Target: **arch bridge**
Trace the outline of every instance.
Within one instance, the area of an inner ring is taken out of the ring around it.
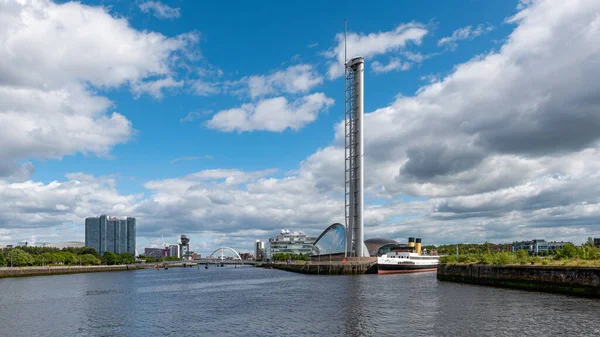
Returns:
[[[242,260],[242,259],[238,252],[233,249],[234,248],[226,247],[220,247],[215,250],[208,258],[209,259],[218,259],[222,260],[226,259],[233,260]]]

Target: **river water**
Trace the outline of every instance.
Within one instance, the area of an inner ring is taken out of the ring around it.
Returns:
[[[0,336],[515,336],[600,336],[600,301],[558,295],[457,284],[437,281],[434,273],[398,275],[314,276],[249,267],[208,269],[172,268],[168,270],[144,270],[0,279]]]

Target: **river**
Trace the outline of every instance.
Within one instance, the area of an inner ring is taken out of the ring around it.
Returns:
[[[143,270],[0,279],[0,336],[412,336],[600,336],[600,301],[558,295],[457,284],[436,281],[435,273],[399,275],[315,276],[249,267],[208,269],[172,268],[168,270]]]

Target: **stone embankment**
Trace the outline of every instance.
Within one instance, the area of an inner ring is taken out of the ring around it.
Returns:
[[[558,293],[588,297],[600,297],[600,267],[549,266],[530,266],[514,265],[506,266],[475,264],[469,265],[459,265],[447,264],[438,266],[437,273],[438,280],[511,288],[517,289],[538,291]]]
[[[8,267],[0,268],[0,278],[9,277],[39,276],[46,275],[52,275],[95,272],[118,271],[132,270],[148,268],[154,266],[146,265],[119,265],[107,266],[101,265],[103,266],[63,266],[41,267]]]
[[[340,262],[336,261],[330,262],[318,262],[316,263],[312,262],[286,263],[273,263],[257,265],[258,267],[278,269],[281,270],[306,274],[321,275],[355,275],[377,273],[377,263],[369,260],[367,261],[362,261]]]

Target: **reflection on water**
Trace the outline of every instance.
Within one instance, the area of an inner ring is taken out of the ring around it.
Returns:
[[[0,336],[112,336],[116,335],[135,336],[164,335],[193,336],[399,336],[480,336],[555,335],[596,336],[600,334],[600,301],[563,296],[438,282],[434,273],[403,275],[313,276],[253,268],[228,268],[207,269],[183,268],[50,276],[24,278],[0,279]]]

